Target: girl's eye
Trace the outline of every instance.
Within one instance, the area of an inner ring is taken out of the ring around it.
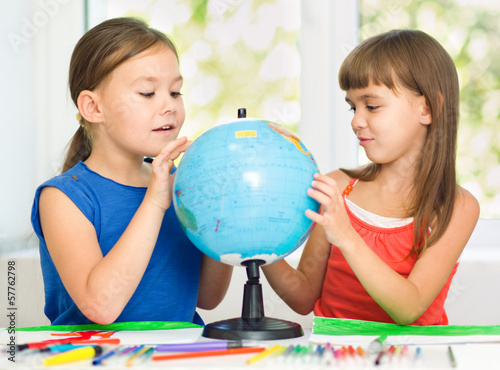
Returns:
[[[378,108],[378,106],[367,106],[366,108],[371,111],[372,111]]]
[[[143,97],[150,98],[152,97],[156,94],[153,92],[149,92],[151,93],[140,93],[140,95],[145,96]]]
[[[354,107],[350,107],[349,111],[353,112],[354,114],[356,112],[356,108]]]
[[[174,98],[176,98],[182,96],[182,93],[178,92],[171,92],[170,95]]]

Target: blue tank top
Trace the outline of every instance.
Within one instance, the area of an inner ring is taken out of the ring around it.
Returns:
[[[94,226],[101,250],[104,256],[110,251],[124,231],[144,198],[147,188],[127,186],[103,177],[92,171],[84,164],[80,162],[70,170],[45,182],[36,190],[31,219],[34,230],[39,239],[40,257],[45,290],[45,313],[53,325],[74,324],[83,324],[92,323],[80,311],[67,292],[58,274],[47,248],[39,218],[39,199],[42,188],[49,186],[55,187],[64,192],[78,207]],[[147,321],[181,321],[204,324],[195,310],[197,301],[201,258],[201,252],[191,243],[182,230],[172,204],[166,211],[156,245],[144,275],[138,287],[116,322]]]

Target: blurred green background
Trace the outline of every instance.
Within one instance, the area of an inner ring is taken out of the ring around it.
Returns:
[[[265,118],[284,125],[296,132],[300,119],[300,58],[298,42],[301,6],[307,6],[307,0],[235,0],[129,1],[109,0],[107,7],[108,17],[130,15],[144,18],[153,26],[172,36],[179,50],[182,74],[186,80],[184,90],[187,118],[183,133],[193,139],[213,125],[234,120],[237,107],[247,107],[248,116]],[[457,163],[459,183],[473,193],[481,203],[481,217],[500,217],[500,62],[500,0],[444,0],[438,1],[416,0],[359,0],[360,40],[394,28],[418,28],[435,37],[450,53],[458,69],[461,87],[461,114]],[[366,159],[360,150],[359,163],[365,163]]]
[[[461,98],[459,136],[457,166],[459,183],[473,193],[481,203],[481,217],[500,217],[500,34],[500,0],[443,0],[437,1],[415,0],[389,1],[385,0],[360,0],[360,38],[364,39],[378,33],[394,28],[416,28],[427,32],[439,41],[451,55],[457,67],[460,81],[460,94]]]

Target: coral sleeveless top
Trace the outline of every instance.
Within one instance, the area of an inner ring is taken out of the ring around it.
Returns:
[[[356,319],[380,322],[394,323],[390,316],[374,301],[361,284],[338,248],[332,245],[326,273],[320,297],[313,308],[315,316]],[[416,261],[416,257],[409,257],[405,259],[411,249],[413,242],[413,223],[411,219],[407,220],[394,219],[382,217],[372,214],[358,207],[349,201],[346,196],[358,180],[353,179],[344,192],[344,203],[352,225],[371,249],[389,266],[405,278],[409,275]],[[412,325],[448,325],[448,320],[444,305],[452,279],[458,267],[457,263],[444,286],[436,298],[427,309]],[[376,219],[376,222],[370,222],[369,217]],[[400,224],[396,226],[391,221],[396,221]],[[391,225],[382,228],[382,224]]]

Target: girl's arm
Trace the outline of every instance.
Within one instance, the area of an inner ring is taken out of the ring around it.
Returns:
[[[373,252],[352,227],[348,218],[341,193],[334,180],[328,176],[318,175],[313,185],[314,190],[310,191],[310,195],[324,206],[324,211],[322,215],[312,212],[308,212],[309,217],[322,226],[328,239],[341,250],[349,265],[363,286],[371,296],[391,317],[397,324],[409,324],[416,320],[429,306],[441,290],[448,279],[477,222],[479,215],[479,206],[475,198],[463,189],[459,188],[451,220],[447,229],[441,238],[436,243],[421,254],[410,274],[406,279],[393,270]]]
[[[233,270],[233,266],[231,266],[215,260],[203,254],[202,255],[199,288],[197,307],[208,310],[215,308],[223,299],[229,286]]]
[[[296,312],[303,315],[309,314],[313,309],[316,302],[320,297],[331,249],[331,244],[327,239],[321,226],[316,225],[308,239],[303,251],[298,265],[296,269],[289,265],[285,260],[281,260],[269,265],[261,267],[269,283],[273,289],[285,302],[291,308]],[[346,174],[341,171],[334,171],[331,175],[335,178],[338,183],[347,186],[350,179]]]
[[[303,315],[309,314],[313,309],[315,303],[320,296],[328,260],[330,253],[331,246],[324,236],[323,230],[319,227],[315,227],[310,236],[305,246],[296,270],[283,259],[269,265],[263,266],[262,269],[270,285],[276,293],[288,306],[296,312]]]
[[[118,317],[136,289],[146,269],[153,251],[165,212],[171,202],[171,180],[170,171],[173,165],[172,161],[189,146],[186,138],[180,138],[168,144],[153,162],[151,180],[144,199],[127,228],[108,254],[104,258],[99,246],[94,227],[73,202],[61,191],[52,187],[44,188],[40,197],[40,214],[41,224],[49,252],[66,289],[78,307],[89,320],[101,324],[111,323]]]

